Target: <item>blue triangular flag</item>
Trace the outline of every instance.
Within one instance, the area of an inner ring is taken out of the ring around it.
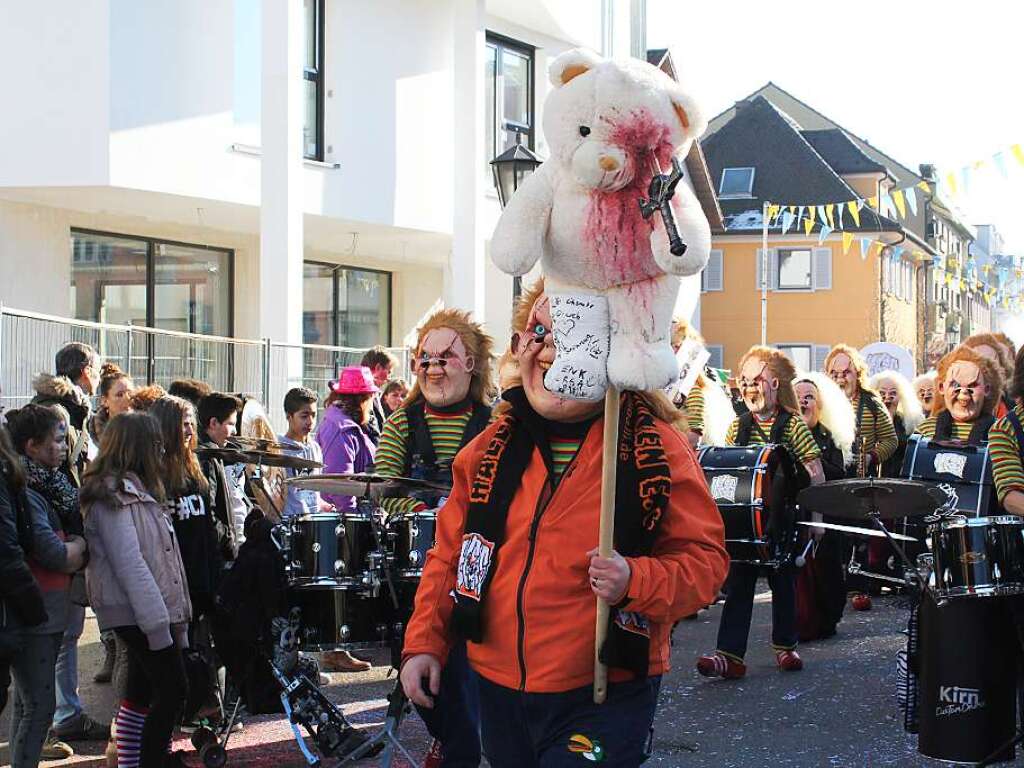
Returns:
[[[825,210],[826,206],[821,204],[817,209],[819,216],[821,222],[823,226],[828,226],[828,221]]]
[[[966,195],[969,192],[970,178],[970,169],[967,165],[961,169],[961,177],[963,190]]]
[[[820,246],[825,240],[834,230],[826,224],[822,223],[820,230],[819,241]]]
[[[998,152],[993,156],[993,160],[1003,179],[1008,179],[1008,173],[1003,152]]]
[[[844,225],[843,218],[846,207],[846,203],[839,203],[837,206],[837,217],[836,222],[839,229],[843,229]]]
[[[860,238],[860,242],[861,254],[862,259],[866,259],[871,246],[872,240],[869,238]]]
[[[884,193],[881,198],[881,211],[883,215],[890,217],[895,206],[893,199],[889,193]]]
[[[903,246],[893,246],[891,253],[893,259],[899,260],[901,256],[905,249]]]
[[[785,234],[793,223],[794,219],[794,215],[787,210],[782,213],[782,234]]]
[[[913,187],[904,188],[904,194],[908,207],[913,215],[917,216],[917,204],[915,191]]]
[[[800,205],[798,208],[796,218],[797,216],[797,226],[799,229],[800,222],[802,222],[804,218],[805,212],[805,206]]]

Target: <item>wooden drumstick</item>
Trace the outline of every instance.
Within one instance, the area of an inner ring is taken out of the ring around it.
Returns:
[[[617,448],[619,420],[619,392],[617,388],[609,384],[605,397],[604,414],[601,501],[599,531],[599,556],[606,558],[611,556],[613,549],[615,501],[617,464]],[[595,641],[594,680],[594,702],[600,704],[605,701],[607,694],[607,668],[600,660],[600,652],[606,638],[608,627],[609,604],[598,596]]]

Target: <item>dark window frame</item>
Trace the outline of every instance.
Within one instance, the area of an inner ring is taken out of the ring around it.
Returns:
[[[394,273],[390,271],[359,266],[304,259],[302,264],[328,268],[332,271],[331,304],[331,342],[329,346],[349,346],[339,344],[340,332],[339,291],[341,270],[347,270],[371,273],[385,276],[387,281],[387,299],[386,314],[387,324],[385,338],[381,345],[387,347],[392,347],[393,329],[393,303]]]
[[[813,247],[789,247],[777,249],[776,263],[775,266],[777,274],[775,276],[776,290],[786,292],[811,292],[815,290],[814,261],[815,259]],[[809,260],[809,266],[807,284],[802,285],[782,284],[782,275],[783,253],[790,255],[799,252],[807,252]]]
[[[509,123],[502,118],[502,128],[512,131],[526,137],[525,145],[531,150],[535,150],[537,126],[536,121],[536,47],[523,42],[488,30],[485,36],[485,46],[496,48],[494,83],[493,91],[494,95],[493,103],[489,105],[490,115],[486,129],[493,134],[495,154],[500,154],[498,138],[499,129],[497,109],[499,102],[497,87],[497,78],[501,68],[501,51],[507,50],[522,56],[528,60],[527,106],[529,126],[524,126],[518,123]],[[490,171],[488,166],[488,176]]]
[[[756,166],[731,166],[729,167],[723,167],[718,190],[718,197],[721,199],[752,199],[753,195],[753,190],[756,173]],[[749,178],[746,192],[740,192],[724,193],[723,189],[727,173],[731,171],[749,171]]]
[[[76,235],[90,235],[134,240],[146,243],[146,327],[155,328],[156,312],[155,302],[156,296],[156,253],[158,245],[167,245],[218,252],[226,255],[228,260],[227,280],[228,284],[227,333],[215,335],[234,338],[235,310],[235,250],[231,248],[140,235],[78,227],[69,227],[69,240]]]
[[[303,66],[303,80],[315,83],[316,87],[316,150],[312,155],[306,153],[304,140],[303,153],[305,159],[322,162],[324,158],[324,121],[325,110],[324,105],[325,89],[324,85],[325,43],[325,0],[310,0],[314,3],[315,11],[315,18],[314,23],[316,38],[314,67]]]

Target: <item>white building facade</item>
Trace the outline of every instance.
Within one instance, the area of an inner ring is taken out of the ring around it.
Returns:
[[[578,44],[616,56],[644,50],[642,0],[181,0],[56,0],[5,5],[0,26],[0,71],[9,112],[0,125],[0,303],[55,315],[216,335],[345,346],[402,346],[424,316],[440,304],[472,310],[498,340],[508,337],[513,282],[486,259],[488,237],[500,212],[487,161],[518,139],[547,156],[540,125],[549,59]]]

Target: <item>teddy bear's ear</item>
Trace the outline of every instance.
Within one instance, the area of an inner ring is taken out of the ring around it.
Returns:
[[[586,49],[578,48],[567,51],[555,58],[549,66],[549,78],[553,87],[558,88],[566,84],[574,78],[596,67],[602,60],[597,54]]]
[[[696,138],[703,134],[707,127],[707,123],[702,111],[694,100],[680,88],[675,88],[670,95],[673,108],[677,116],[686,139]]]

